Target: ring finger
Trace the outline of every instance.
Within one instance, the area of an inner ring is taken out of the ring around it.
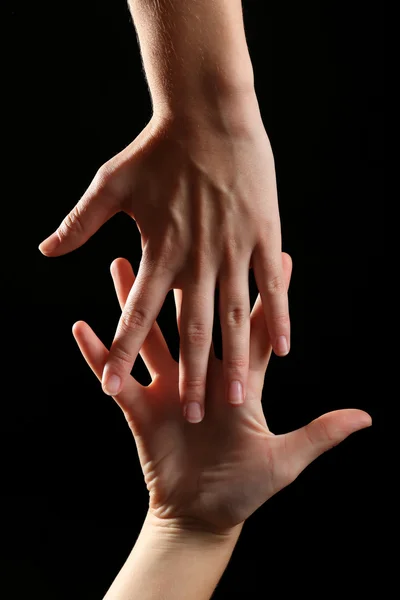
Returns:
[[[222,338],[224,379],[227,401],[235,405],[242,404],[245,398],[245,394],[249,364],[250,330],[250,303],[248,278],[250,257],[247,262],[241,261],[239,265],[231,262],[223,267],[220,272],[219,281],[220,297],[219,308]]]

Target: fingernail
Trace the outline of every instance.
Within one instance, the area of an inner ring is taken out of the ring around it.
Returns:
[[[197,423],[201,422],[203,417],[202,413],[202,409],[200,404],[196,402],[191,402],[186,404],[184,408],[184,418],[191,423]]]
[[[103,385],[103,391],[107,394],[111,396],[117,395],[120,389],[121,384],[121,380],[119,376],[115,375],[110,375],[106,380]]]
[[[243,403],[244,402],[243,395],[243,389],[242,384],[238,381],[233,381],[230,383],[229,394],[229,401],[231,404],[238,405]]]
[[[288,344],[287,340],[285,336],[280,336],[277,338],[276,345],[276,350],[277,354],[282,355],[280,356],[288,354],[289,350]]]
[[[366,414],[362,421],[362,427],[368,427],[372,426],[372,419],[370,415],[368,414]]]
[[[54,251],[59,246],[60,242],[60,240],[57,234],[58,233],[53,233],[53,234],[44,240],[39,246],[39,250],[44,254],[50,253]]]

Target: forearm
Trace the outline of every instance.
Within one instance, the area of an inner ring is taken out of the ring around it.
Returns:
[[[241,531],[242,525],[233,528],[229,533],[217,534],[195,529],[161,525],[157,519],[148,512],[142,529],[134,547],[127,560],[103,600],[209,600],[228,563]]]
[[[192,104],[216,101],[220,102],[244,95],[250,96],[254,91],[253,71],[245,37],[242,13],[241,0],[128,0],[139,40],[145,70],[154,106],[174,111],[178,109],[184,111]]]

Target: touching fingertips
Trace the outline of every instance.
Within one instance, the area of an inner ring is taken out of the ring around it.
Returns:
[[[184,405],[183,413],[186,420],[191,423],[198,423],[202,421],[203,417],[203,410],[201,405],[197,402],[190,402]]]
[[[241,382],[235,380],[230,383],[229,389],[228,402],[234,405],[238,405],[243,404],[244,400],[244,396],[243,387],[241,383]]]

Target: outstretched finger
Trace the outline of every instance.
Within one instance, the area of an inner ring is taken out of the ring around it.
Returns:
[[[103,369],[108,356],[109,352],[87,323],[80,321],[73,325],[73,334],[83,356],[96,377],[101,381]],[[144,396],[145,392],[145,388],[132,377],[129,377],[123,392],[114,398],[125,414],[129,421],[143,419],[146,404]]]
[[[257,379],[257,385],[262,387],[266,370],[269,362],[272,350],[271,342],[265,319],[264,310],[262,303],[260,293],[257,298],[252,310],[250,320],[251,324],[250,329],[250,349],[249,378]],[[292,272],[292,260],[289,254],[283,252],[281,256],[283,273],[286,290],[289,286]]]
[[[364,411],[356,409],[345,409],[330,412],[323,415],[298,430],[285,434],[285,442],[284,446],[286,455],[285,459],[288,461],[288,471],[289,477],[292,481],[314,460],[323,453],[337,445],[353,433],[364,428],[368,427],[372,424],[372,420],[369,414]]]
[[[175,305],[176,310],[177,326],[179,334],[180,336],[181,328],[181,318],[182,300],[183,294],[181,289],[173,289]],[[214,345],[212,339],[211,341],[209,357],[209,365],[217,361],[215,354]]]
[[[169,349],[158,323],[154,322],[139,352],[153,380],[158,374],[167,373],[177,365],[170,353]],[[123,310],[130,291],[135,281],[135,276],[131,264],[126,259],[118,258],[111,264],[111,272],[118,300],[122,310]]]
[[[208,367],[212,337],[214,309],[215,278],[208,276],[198,281],[188,283],[184,286],[180,314],[180,346],[179,369],[179,392],[185,418],[192,423],[200,423],[204,416]]]
[[[285,284],[282,265],[280,246],[280,238],[275,230],[271,230],[269,239],[258,244],[254,250],[253,255],[253,268],[256,281],[262,300],[263,308],[273,351],[279,356],[285,356],[290,351],[290,323],[288,303],[287,288]]]
[[[102,382],[104,392],[110,395],[116,395],[121,391],[130,373],[137,356],[145,341],[160,311],[166,296],[172,286],[173,274],[165,266],[157,267],[145,258],[147,254],[143,253],[137,276],[130,291],[124,307],[103,373]]]
[[[249,362],[250,312],[250,304],[248,278],[249,264],[248,260],[237,260],[234,265],[230,263],[226,263],[219,273],[219,281],[220,295],[219,308],[222,337],[224,380],[226,401],[238,406],[244,402],[247,385]]]

